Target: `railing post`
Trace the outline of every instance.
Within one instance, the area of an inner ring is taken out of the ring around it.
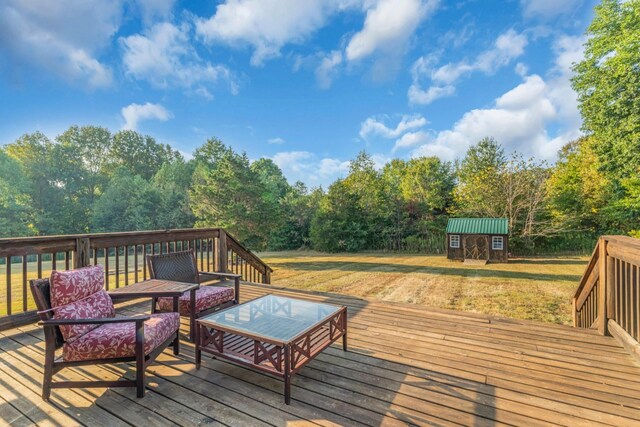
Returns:
[[[607,322],[608,314],[607,310],[608,304],[607,297],[609,296],[609,292],[608,288],[610,284],[608,279],[607,270],[607,241],[601,236],[599,243],[599,256],[598,263],[599,273],[598,304],[598,330],[601,335],[608,335],[607,326]]]
[[[578,327],[578,322],[577,303],[577,299],[575,296],[572,300],[573,314],[573,325],[574,327]]]
[[[268,269],[270,268],[265,268],[266,271],[264,275],[263,276],[263,283],[266,284],[270,284],[271,282],[271,271]]]
[[[615,259],[607,254],[606,261],[606,281],[607,285],[606,288],[606,319],[607,329],[609,324],[608,320],[613,319],[617,321],[615,314],[615,276],[614,278],[615,269],[614,262],[615,264]],[[608,253],[608,246],[607,251]]]
[[[90,265],[90,238],[76,238],[76,244],[74,260],[74,268],[81,268]]]
[[[217,250],[218,252],[217,260],[218,264],[217,269],[218,272],[226,273],[228,265],[227,238],[226,232],[222,227],[219,231],[218,246]]]

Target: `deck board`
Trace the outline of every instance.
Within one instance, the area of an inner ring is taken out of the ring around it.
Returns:
[[[42,329],[34,324],[0,332],[0,423],[15,425],[253,425],[354,425],[391,426],[422,425],[525,426],[548,425],[638,425],[640,421],[640,369],[615,340],[587,330],[396,303],[384,303],[346,296],[246,284],[242,286],[242,300],[272,293],[349,306],[349,352],[344,353],[337,344],[327,349],[293,378],[292,405],[283,405],[281,380],[226,361],[203,358],[202,370],[195,370],[192,344],[183,341],[179,357],[166,350],[149,370],[146,398],[135,399],[135,389],[53,389],[51,404],[40,399],[44,347]],[[132,365],[121,364],[65,370],[60,375],[69,379],[133,378]],[[148,311],[149,303],[120,305],[117,312],[131,314]],[[187,319],[182,319],[182,332],[185,337],[188,329]]]

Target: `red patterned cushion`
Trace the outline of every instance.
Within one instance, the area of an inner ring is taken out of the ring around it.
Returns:
[[[71,342],[66,342],[63,346],[63,360],[70,361],[103,359],[135,356],[135,323],[131,322],[101,325]],[[178,330],[180,322],[178,313],[160,313],[151,315],[151,318],[144,323],[144,350],[147,355],[169,338],[171,334]]]
[[[56,307],[74,302],[95,293],[104,288],[104,268],[100,265],[96,265],[68,271],[51,271],[50,284],[51,301],[52,307]]]
[[[234,288],[210,286],[201,286],[196,292],[196,313],[200,312],[227,302],[233,300],[234,296]],[[191,312],[190,293],[186,291],[179,299],[179,313],[184,316],[189,316]],[[158,298],[158,309],[165,311],[173,311],[173,298]]]
[[[98,265],[69,271],[52,271],[50,279],[50,289],[51,301],[55,319],[76,319],[113,317],[115,312],[111,298],[103,288],[104,284],[104,270],[102,266]],[[94,329],[99,325],[83,325],[61,326],[60,330],[65,340],[72,340]]]

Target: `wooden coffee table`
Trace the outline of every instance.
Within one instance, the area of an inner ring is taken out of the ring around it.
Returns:
[[[284,379],[284,395],[286,404],[290,404],[291,386],[291,377],[323,350],[342,336],[343,351],[347,351],[347,308],[343,307],[272,295],[267,295],[210,315],[197,320],[195,361],[197,370],[201,365],[202,352],[242,364]]]

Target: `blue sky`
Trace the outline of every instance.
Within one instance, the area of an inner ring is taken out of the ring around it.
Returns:
[[[4,0],[0,5],[0,144],[11,143],[22,134],[38,130],[53,138],[71,125],[100,125],[115,131],[126,128],[148,134],[188,155],[212,135],[252,158],[271,157],[283,170],[290,181],[301,180],[312,186],[326,185],[346,173],[349,159],[365,148],[380,166],[389,159],[436,155],[448,161],[461,157],[469,146],[486,136],[493,136],[509,150],[554,162],[558,148],[581,134],[575,93],[570,89],[571,64],[582,57],[583,34],[592,17],[595,0],[236,0],[187,2],[163,0],[92,2],[84,0]]]

